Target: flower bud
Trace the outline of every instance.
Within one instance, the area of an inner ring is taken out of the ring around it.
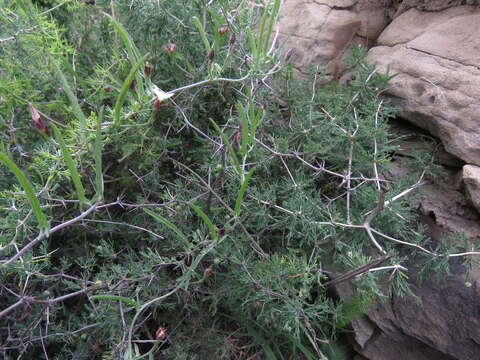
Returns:
[[[223,35],[229,32],[230,30],[228,26],[222,26],[218,28],[218,33],[221,35]]]
[[[163,105],[162,100],[161,100],[157,98],[157,99],[154,100],[153,105],[155,111],[159,111],[160,109]]]
[[[159,327],[156,332],[155,335],[156,339],[159,340],[165,340],[167,336],[168,336],[167,331],[164,327]]]
[[[176,44],[172,43],[170,43],[165,46],[164,47],[163,49],[166,53],[171,54],[175,53],[176,49]]]
[[[204,276],[207,277],[211,276],[211,275],[213,272],[214,271],[212,266],[209,267],[204,270]]]
[[[31,104],[29,104],[29,108],[31,113],[31,117],[34,124],[38,131],[47,135],[51,134],[50,133],[50,130],[45,122],[40,115],[35,107]]]

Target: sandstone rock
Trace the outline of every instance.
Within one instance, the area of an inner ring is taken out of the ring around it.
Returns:
[[[392,72],[398,74],[391,82],[386,94],[390,97],[399,110],[399,115],[440,138],[447,151],[468,163],[480,165],[480,29],[480,8],[463,6],[436,12],[422,12],[412,9],[399,16],[387,27],[378,40],[379,45],[370,49],[367,61],[377,64],[380,71],[385,71],[389,64]]]
[[[467,196],[470,201],[475,208],[480,212],[480,167],[469,165],[465,165],[463,168],[463,172],[462,174]]]
[[[399,15],[404,12],[411,8],[415,8],[419,10],[426,11],[439,11],[454,7],[465,5],[477,5],[480,3],[479,0],[403,0],[399,7],[396,15]]]
[[[465,274],[450,275],[440,283],[429,281],[421,286],[413,286],[413,290],[420,302],[411,297],[401,298],[394,296],[369,308],[365,314],[353,321],[352,326],[355,332],[355,347],[358,352],[367,358],[373,360],[411,359],[416,360],[468,360],[477,359],[480,353],[480,292],[478,288],[480,277],[477,271],[467,282]]]
[[[385,8],[386,0],[381,1],[375,0],[325,0],[321,1],[305,0],[286,0],[282,7],[280,25],[279,23],[280,35],[279,40],[283,45],[284,53],[291,53],[290,60],[298,71],[305,71],[307,66],[312,65],[326,66],[335,59],[339,58],[350,44],[366,44],[374,41],[385,27],[388,19]]]

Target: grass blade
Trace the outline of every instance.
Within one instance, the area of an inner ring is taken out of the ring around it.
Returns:
[[[241,176],[242,174],[240,163],[235,151],[232,146],[230,142],[220,128],[213,119],[210,118],[210,120],[215,129],[219,134],[221,136],[222,140],[227,147],[230,154],[233,160],[235,168],[238,174]]]
[[[40,203],[37,197],[33,187],[25,175],[9,157],[4,153],[0,151],[0,161],[4,163],[17,178],[17,179],[24,190],[30,203],[33,210],[35,216],[39,224],[40,233],[48,233],[49,228],[49,224],[44,213],[41,208]]]
[[[97,200],[103,199],[104,185],[102,169],[102,147],[101,128],[103,120],[103,116],[104,110],[103,105],[100,109],[97,119],[96,128],[96,133],[94,149],[95,161],[95,174],[96,194]]]
[[[250,326],[246,323],[246,328],[249,334],[255,339],[257,343],[261,345],[265,353],[265,356],[267,360],[276,360],[276,357],[272,349],[266,340],[257,332]]]
[[[249,129],[249,123],[247,115],[243,106],[239,101],[238,106],[237,106],[241,121],[242,127],[242,138],[240,150],[240,155],[245,156],[247,152],[247,147],[249,143],[249,135],[248,137]]]
[[[56,126],[52,123],[52,127],[54,131],[55,137],[59,144],[62,152],[63,158],[68,169],[73,183],[76,190],[77,196],[81,203],[88,203],[88,202],[85,196],[85,191],[83,186],[81,182],[80,176],[75,162],[72,157],[70,151],[66,145],[62,135]]]
[[[129,298],[121,296],[104,294],[100,294],[98,295],[94,295],[90,296],[90,299],[105,300],[116,300],[121,301],[128,305],[136,307],[139,307],[140,305],[139,303]]]
[[[82,132],[82,140],[84,139],[85,133],[87,129],[87,121],[85,116],[79,105],[78,99],[72,90],[58,64],[54,59],[53,64],[55,75],[58,81],[61,85],[67,96],[72,107],[73,112],[75,116],[80,123]]]
[[[236,199],[234,211],[236,217],[240,215],[241,208],[241,204],[243,200],[245,192],[248,186],[248,184],[253,174],[254,170],[254,168],[252,168],[247,174],[240,188]]]
[[[134,67],[140,58],[140,52],[134,43],[133,40],[121,23],[108,14],[104,13],[110,20],[115,30],[120,36],[124,44],[127,51],[130,62],[132,67]],[[144,91],[143,80],[141,76],[138,74],[136,75],[137,93],[140,97],[141,94],[140,91],[143,92]]]
[[[120,110],[123,105],[128,91],[131,83],[136,74],[138,70],[149,55],[150,54],[145,54],[132,68],[129,74],[125,80],[122,86],[114,107],[113,113],[114,123],[115,128],[120,125]]]
[[[270,15],[270,16],[266,37],[264,44],[264,48],[263,52],[265,56],[267,55],[268,51],[268,47],[270,42],[270,38],[273,31],[273,25],[274,23],[277,19],[280,8],[281,2],[280,0],[275,0],[272,11]]]
[[[194,23],[198,30],[203,43],[204,43],[205,46],[207,57],[211,50],[211,46],[208,40],[207,35],[198,17],[194,16],[193,19]]]
[[[145,208],[143,210],[148,214],[154,218],[156,220],[171,230],[182,240],[187,247],[190,247],[190,243],[188,239],[182,231],[175,225],[164,217],[159,214]]]
[[[190,206],[201,219],[202,219],[209,229],[212,239],[217,240],[218,238],[218,232],[217,228],[213,223],[206,213],[202,211],[199,207],[195,205],[190,203]]]

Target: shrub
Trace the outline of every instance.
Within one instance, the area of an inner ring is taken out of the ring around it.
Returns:
[[[385,274],[394,292],[407,291],[405,259],[423,253],[433,263],[448,266],[445,254],[426,249],[424,236],[407,221],[413,217],[407,201],[409,192],[419,185],[430,166],[428,161],[401,179],[385,179],[395,149],[386,123],[394,111],[380,95],[390,78],[362,61],[362,49],[354,48],[349,64],[356,77],[346,85],[334,83],[319,89],[315,72],[302,81],[295,80],[290,66],[279,63],[273,26],[279,12],[280,1],[248,3],[241,1],[97,1],[95,5],[77,1],[50,1],[45,8],[26,2],[2,0],[0,14],[0,70],[2,74],[0,119],[2,152],[0,212],[1,218],[2,279],[0,309],[2,341],[0,349],[7,358],[152,359],[158,354],[173,359],[247,358],[262,354],[267,358],[326,358],[323,352],[341,358],[341,348],[331,344],[339,332],[385,290]],[[327,290],[332,283],[355,277],[355,294],[344,301],[334,300]]]

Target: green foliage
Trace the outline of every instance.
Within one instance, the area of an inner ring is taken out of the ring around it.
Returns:
[[[365,51],[355,47],[347,64],[356,75],[349,83],[317,88],[317,73],[297,82],[290,68],[279,63],[272,36],[281,1],[264,1],[251,8],[246,1],[97,0],[95,6],[76,0],[39,2],[0,0],[0,39],[14,38],[0,42],[0,100],[1,159],[7,166],[0,167],[0,245],[2,266],[0,296],[0,351],[6,358],[149,359],[222,359],[261,356],[270,359],[341,359],[343,353],[335,339],[373,301],[389,290],[401,293],[409,291],[404,258],[420,258],[425,268],[437,272],[448,266],[447,247],[425,253],[426,237],[407,220],[414,218],[406,196],[396,197],[431,169],[431,162],[422,154],[408,177],[386,182],[382,177],[390,167],[395,148],[386,122],[395,112],[380,95],[392,75],[378,73],[361,59]],[[324,285],[328,278],[367,265],[384,252],[393,256],[385,263],[350,280],[355,294],[341,301],[334,299]],[[47,128],[37,131],[27,105],[34,104]],[[37,237],[50,221],[58,229],[47,238]]]

